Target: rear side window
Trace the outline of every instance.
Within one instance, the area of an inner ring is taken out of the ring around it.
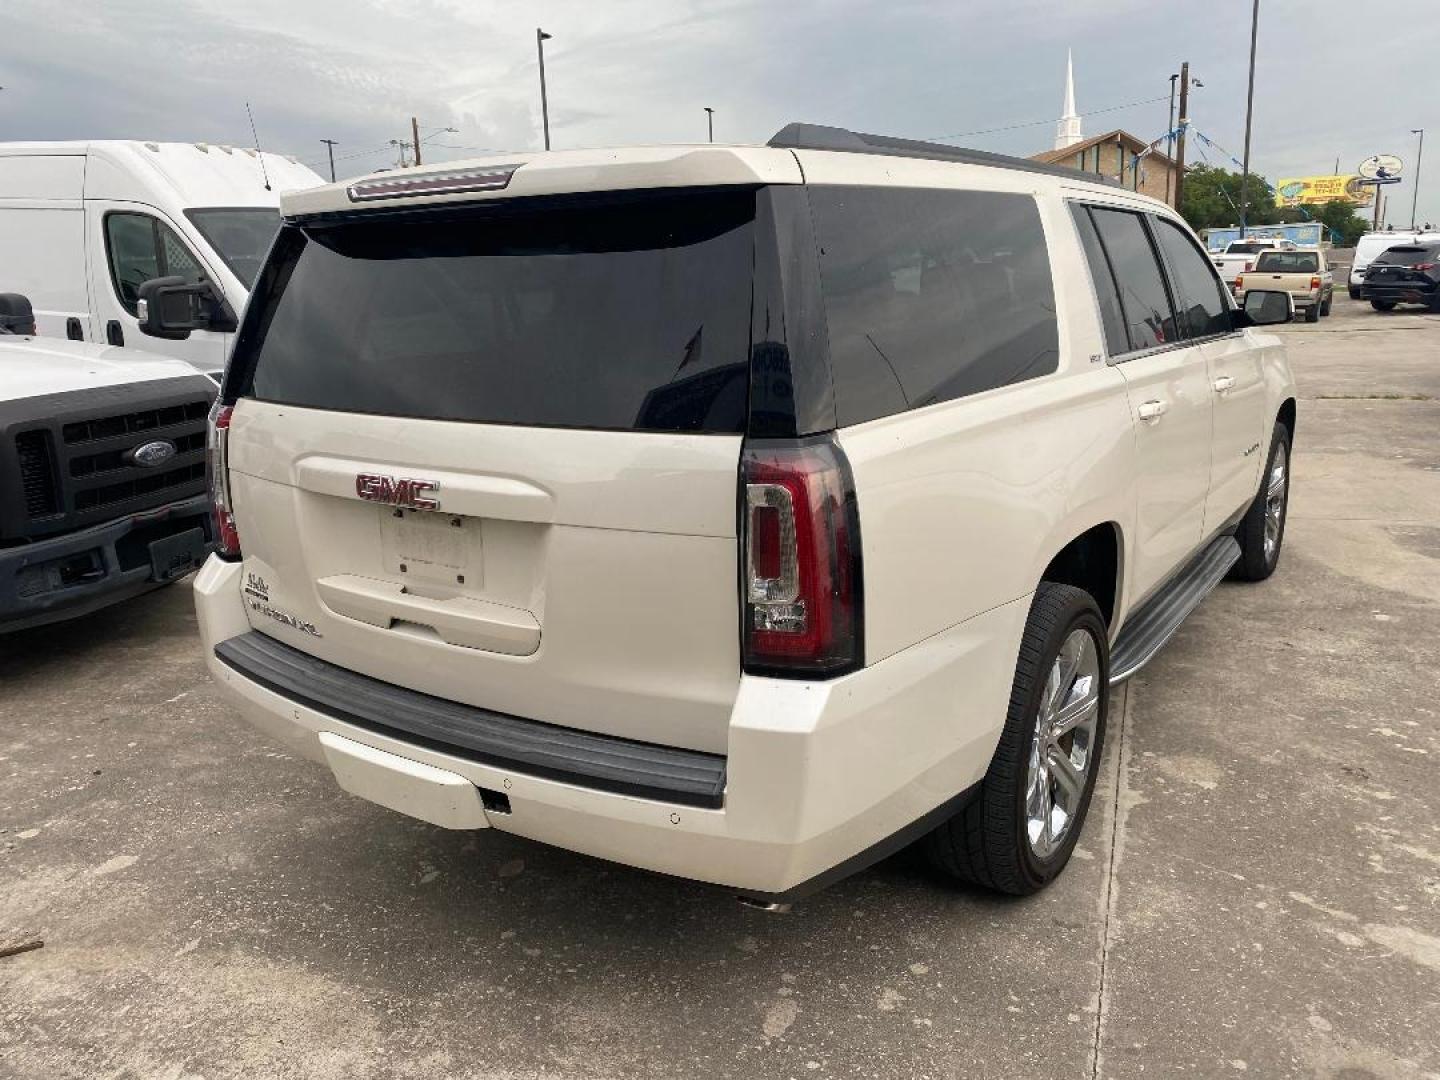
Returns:
[[[839,425],[848,425],[1000,387],[1053,372],[1058,364],[1058,336],[1050,262],[1037,206],[1033,197],[1007,193],[879,187],[816,186],[809,189],[818,242]]]
[[[1090,212],[1119,291],[1130,351],[1137,351],[1179,341],[1180,337],[1159,262],[1140,214],[1131,212],[1091,206]]]
[[[1130,350],[1126,326],[1115,279],[1088,208],[1079,204],[1072,204],[1072,213],[1079,233],[1097,298],[1107,351],[1112,356],[1122,355]]]
[[[1187,337],[1196,338],[1212,336],[1229,332],[1232,328],[1230,310],[1223,297],[1220,281],[1211,262],[1187,233],[1174,223],[1163,218],[1151,218],[1161,248],[1169,265],[1178,294],[1176,301],[1180,309],[1180,329]],[[1308,257],[1313,264],[1316,257],[1312,252]],[[1261,262],[1268,257],[1262,254]],[[1271,253],[1289,255],[1295,253]]]
[[[235,362],[253,365],[239,392],[270,401],[325,409],[457,421],[622,430],[737,433],[745,430],[755,201],[753,188],[623,199],[497,203],[451,212],[365,218],[283,231],[253,302],[264,309],[248,325]]]

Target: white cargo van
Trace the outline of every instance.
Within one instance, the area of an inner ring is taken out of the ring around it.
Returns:
[[[281,191],[318,185],[322,179],[306,166],[280,155],[204,144],[115,141],[0,144],[0,292],[18,292],[31,298],[39,336],[134,346],[183,359],[208,372],[222,370],[230,339],[258,268],[280,223],[278,204]],[[162,337],[141,334],[137,316],[141,285],[155,278],[178,278],[189,284],[211,283],[209,329]]]

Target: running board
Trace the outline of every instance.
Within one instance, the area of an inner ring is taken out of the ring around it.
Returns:
[[[1116,685],[1133,676],[1159,652],[1187,618],[1241,557],[1241,549],[1232,535],[1217,538],[1179,574],[1169,582],[1125,622],[1112,650],[1110,684]]]

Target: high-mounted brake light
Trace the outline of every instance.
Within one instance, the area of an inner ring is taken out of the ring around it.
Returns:
[[[820,437],[802,440],[755,441],[747,444],[741,463],[743,630],[744,668],[750,673],[799,677],[828,677],[853,670],[863,664],[862,570],[858,512],[848,461],[832,438]]]
[[[207,437],[207,468],[217,546],[216,551],[223,559],[234,560],[241,557],[240,542],[231,504],[227,462],[228,436],[233,410],[233,406],[223,405],[218,398],[210,413]]]
[[[499,190],[506,188],[519,164],[510,164],[414,175],[396,175],[360,181],[347,187],[348,198],[353,202],[417,196],[431,196]]]

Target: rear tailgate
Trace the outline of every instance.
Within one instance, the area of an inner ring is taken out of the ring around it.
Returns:
[[[256,293],[268,307],[256,318],[229,432],[230,491],[244,555],[246,601],[252,627],[327,661],[397,685],[474,706],[568,727],[703,751],[725,752],[729,713],[740,683],[736,475],[746,415],[755,193],[749,187],[626,198],[346,220],[286,228]]]

